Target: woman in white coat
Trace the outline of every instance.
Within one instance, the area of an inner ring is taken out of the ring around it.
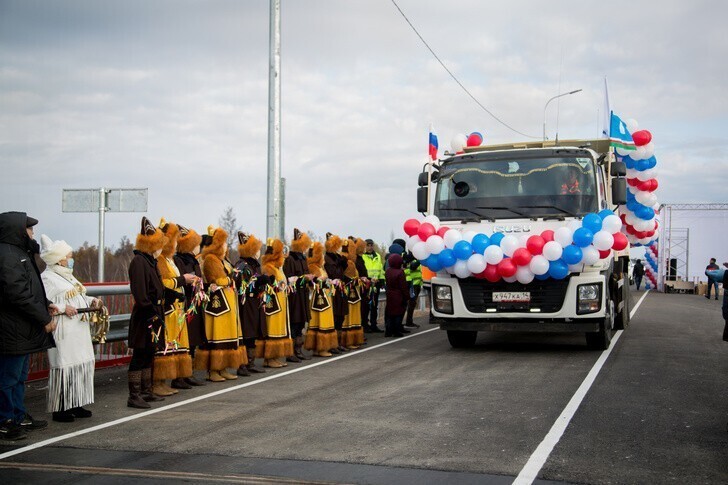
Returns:
[[[52,413],[54,422],[71,422],[78,418],[90,417],[92,412],[81,407],[94,402],[94,375],[95,357],[87,314],[78,314],[77,308],[93,307],[97,308],[101,306],[101,301],[86,295],[86,289],[73,275],[72,248],[64,241],[53,241],[45,235],[41,236],[41,257],[47,266],[41,277],[47,296],[58,308],[60,313],[56,330],[52,333],[57,347],[48,350],[50,369],[48,385],[48,411]]]

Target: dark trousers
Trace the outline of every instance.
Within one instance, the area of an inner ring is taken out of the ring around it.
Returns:
[[[361,312],[362,324],[364,328],[373,328],[377,326],[379,295],[379,289],[375,288],[371,293],[367,293],[367,297],[363,299],[361,307]]]
[[[403,329],[403,325],[402,324],[404,315],[385,315],[385,333],[389,335],[395,333],[401,333]]]
[[[129,367],[129,371],[138,371],[152,367],[155,350],[153,346],[148,348],[134,348],[132,356]]]
[[[710,298],[711,294],[711,290],[714,286],[715,290],[715,298],[717,301],[719,294],[719,292],[718,281],[710,278],[708,280],[707,294],[707,298]]]
[[[641,285],[642,280],[642,276],[637,276],[635,275],[634,277],[636,289],[639,290]]]
[[[28,376],[30,355],[0,355],[0,421],[4,422],[8,420],[11,420],[18,424],[24,419],[26,412],[24,404],[25,390],[25,383]]]
[[[409,299],[407,308],[406,319],[406,324],[410,325],[413,324],[413,316],[418,300],[420,292],[422,287],[420,286],[413,286],[413,296]]]

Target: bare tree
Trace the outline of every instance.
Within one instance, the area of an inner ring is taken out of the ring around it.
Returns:
[[[240,258],[235,248],[237,248],[237,233],[241,230],[241,226],[238,225],[236,216],[232,207],[233,206],[228,206],[223,213],[218,222],[219,223],[219,227],[226,231],[228,235],[229,258],[233,264]]]

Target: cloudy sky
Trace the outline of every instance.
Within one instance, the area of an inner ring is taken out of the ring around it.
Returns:
[[[97,214],[62,214],[61,188],[149,187],[149,216],[155,223],[162,217],[202,230],[216,221],[227,206],[232,206],[243,229],[263,235],[266,222],[268,38],[268,0],[81,1],[0,0],[0,210],[25,210],[41,220],[39,231],[75,244],[97,241]],[[723,2],[693,1],[634,2],[534,1],[485,2],[480,0],[398,0],[399,5],[441,58],[483,104],[517,130],[535,137],[541,136],[545,101],[559,92],[582,88],[582,92],[548,106],[548,135],[553,136],[558,112],[560,138],[598,136],[604,75],[608,76],[613,110],[652,131],[657,149],[661,202],[721,202],[727,200],[728,98],[725,94],[728,39],[723,30],[728,9]],[[399,236],[402,220],[415,215],[416,176],[426,158],[428,127],[433,122],[443,149],[455,133],[483,132],[489,144],[525,139],[489,117],[463,93],[420,42],[390,0],[282,0],[282,172],[287,181],[286,233],[295,226],[321,235],[328,231],[388,240],[392,231]],[[140,214],[114,214],[107,217],[107,245],[136,233]]]

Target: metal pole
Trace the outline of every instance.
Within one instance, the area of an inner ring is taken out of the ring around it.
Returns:
[[[582,91],[582,89],[578,89],[573,91],[557,95],[549,99],[546,103],[544,107],[543,130],[543,141],[546,141],[546,114],[547,108],[549,103],[554,100],[561,97],[577,93]]]
[[[105,188],[99,188],[99,234],[98,257],[98,282],[104,282],[104,267],[105,245],[104,241],[105,237],[104,235],[105,231],[105,213],[107,209],[106,199],[107,191]]]
[[[280,0],[270,0],[270,28],[269,51],[269,89],[268,128],[268,150],[267,237],[281,238],[284,236],[280,232],[279,214],[280,208],[280,190],[281,186],[280,179],[281,172],[280,149],[280,44],[281,37],[280,32]]]

